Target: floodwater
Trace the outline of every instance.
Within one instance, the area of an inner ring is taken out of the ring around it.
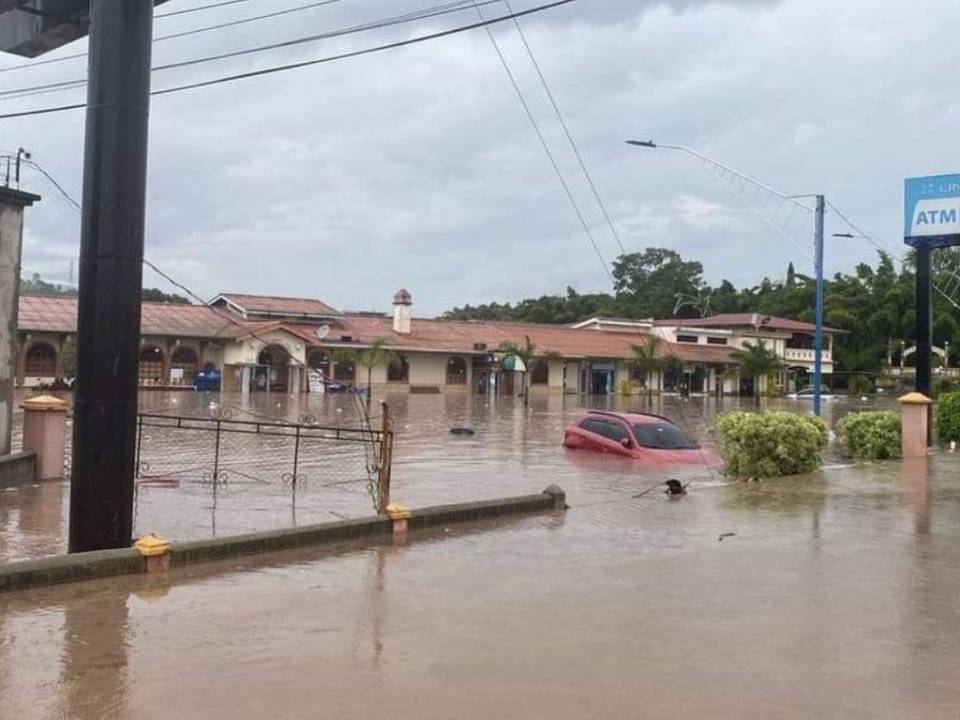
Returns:
[[[529,410],[511,401],[491,405],[444,397],[409,396],[391,399],[400,431],[395,496],[412,505],[535,491],[554,481],[569,491],[567,513],[455,526],[412,536],[406,545],[361,544],[311,549],[181,569],[164,578],[130,576],[9,594],[0,598],[0,718],[541,718],[956,718],[960,695],[960,464],[947,452],[919,461],[854,466],[834,465],[813,475],[754,483],[731,483],[696,470],[689,495],[673,501],[658,493],[632,497],[663,477],[617,459],[569,453],[557,445],[563,424],[580,411],[570,399],[535,399]],[[664,410],[700,434],[716,408],[691,402]],[[447,426],[470,423],[478,432],[472,439],[447,436]]]
[[[565,426],[582,415],[585,407],[646,410],[667,415],[710,448],[715,442],[709,431],[716,412],[755,407],[754,399],[655,398],[533,396],[528,407],[518,399],[455,395],[414,395],[395,393],[386,395],[396,433],[393,479],[393,500],[415,507],[539,492],[552,482],[561,485],[573,498],[594,501],[620,497],[626,488],[641,488],[675,476],[694,483],[723,481],[717,472],[700,468],[670,469],[640,467],[634,462],[563,450],[560,444]],[[291,446],[284,451],[260,445],[231,457],[220,451],[220,468],[227,467],[232,478],[223,485],[208,483],[214,455],[209,433],[146,428],[142,451],[155,473],[169,463],[198,470],[177,488],[138,484],[135,508],[135,536],[155,532],[176,541],[199,539],[369,515],[373,507],[368,488],[365,447],[361,444],[341,444],[328,463],[301,464],[301,481],[295,486],[289,482]],[[206,418],[218,415],[241,421],[310,420],[327,426],[360,427],[360,406],[354,396],[257,394],[248,398],[205,393],[143,392],[140,399],[140,412]],[[0,490],[0,562],[66,552],[69,487],[66,481]],[[809,401],[763,401],[765,407],[809,412]],[[830,423],[860,402],[826,403],[825,407]],[[250,435],[222,442],[241,452]],[[451,435],[450,427],[472,427],[473,437]],[[380,427],[379,402],[371,409],[371,426]],[[15,419],[15,448],[19,441],[22,414]]]

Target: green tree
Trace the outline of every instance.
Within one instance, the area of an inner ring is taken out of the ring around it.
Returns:
[[[399,357],[397,353],[388,347],[388,339],[381,337],[373,340],[367,348],[349,349],[337,349],[333,355],[334,362],[353,363],[365,369],[367,377],[366,404],[369,411],[372,398],[372,375],[374,368],[387,365]]]
[[[783,365],[773,348],[767,346],[761,338],[755,343],[744,343],[743,349],[737,349],[732,352],[732,356],[739,362],[741,374],[754,379],[754,397],[759,397],[760,387],[756,379],[770,374],[783,368]]]
[[[628,317],[670,317],[673,313],[675,300],[678,295],[698,296],[704,285],[702,275],[704,270],[700,262],[686,261],[676,251],[663,248],[648,248],[642,252],[621,255],[614,263],[612,273],[614,277],[617,304]]]
[[[646,386],[648,397],[652,397],[652,378],[663,370],[665,362],[661,349],[663,342],[659,336],[653,336],[643,345],[631,345],[634,356],[628,362],[628,369],[637,375]]]

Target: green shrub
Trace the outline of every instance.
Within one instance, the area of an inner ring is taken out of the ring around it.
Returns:
[[[869,377],[862,375],[854,375],[849,378],[848,383],[848,393],[852,396],[860,396],[874,393],[874,388],[873,383]]]
[[[899,413],[889,411],[869,411],[848,413],[838,424],[837,428],[841,446],[844,454],[858,460],[872,461],[901,457],[901,418]]]
[[[952,392],[943,395],[938,398],[936,410],[936,428],[939,439],[945,442],[954,441],[960,441],[960,392]]]
[[[722,453],[726,462],[727,474],[737,477],[774,477],[809,472],[818,468],[822,462],[822,453],[829,440],[828,427],[822,420],[811,415],[801,415],[785,412],[770,412],[763,414],[743,412],[731,412],[717,419],[717,428],[722,436]]]
[[[957,391],[957,385],[952,381],[946,378],[940,378],[935,381],[932,390],[932,398],[938,398],[943,395]]]

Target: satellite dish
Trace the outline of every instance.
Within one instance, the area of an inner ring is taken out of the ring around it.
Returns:
[[[318,327],[316,331],[316,336],[321,340],[325,339],[329,334],[331,329],[329,325],[323,325]]]

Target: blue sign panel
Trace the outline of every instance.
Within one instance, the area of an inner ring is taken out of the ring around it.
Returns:
[[[904,237],[907,244],[916,247],[946,247],[960,244],[960,174],[952,174],[905,179],[905,200]]]

